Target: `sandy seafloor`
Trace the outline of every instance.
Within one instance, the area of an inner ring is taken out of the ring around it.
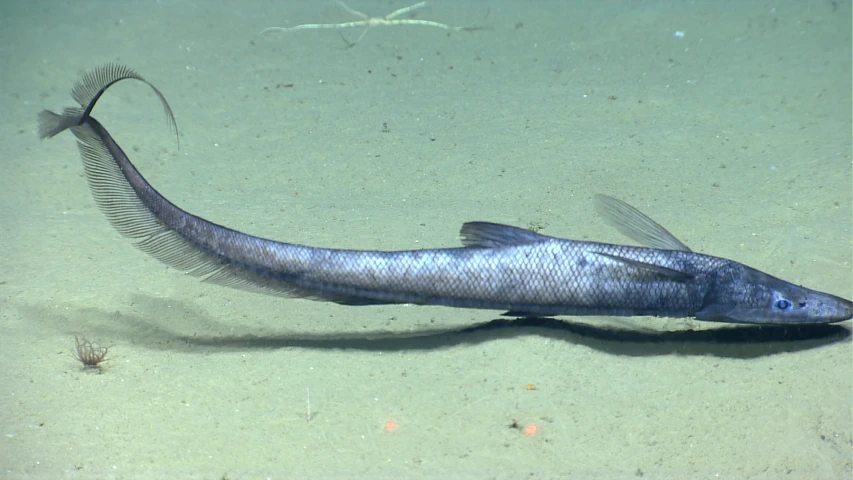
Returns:
[[[257,35],[266,26],[353,20],[332,1],[165,1],[54,1],[0,3],[2,107],[0,198],[0,478],[296,478],[387,477],[482,478],[851,478],[853,374],[850,324],[800,329],[740,327],[677,319],[560,317],[557,322],[517,323],[463,333],[452,330],[500,319],[500,312],[405,306],[354,307],[258,295],[202,283],[150,259],[112,229],[91,198],[71,134],[41,142],[34,133],[37,112],[73,105],[68,92],[83,70],[114,60],[133,67],[164,92],[178,118],[180,145],[171,137],[157,100],[143,84],[124,82],[110,90],[95,112],[152,184],[177,205],[220,224],[269,238],[327,247],[370,249],[413,249],[456,246],[463,221],[487,220],[529,227],[560,237],[630,243],[595,216],[590,199],[598,192],[615,195],[642,209],[699,252],[731,258],[793,282],[851,298],[851,7],[849,1],[711,2],[434,1],[411,17],[478,29],[450,32],[427,26],[374,27],[351,49],[361,30],[313,30]],[[72,355],[75,333],[112,347],[103,373],[84,372]],[[351,0],[350,7],[378,16],[408,5],[406,1]],[[535,436],[526,436],[511,423],[539,426]]]

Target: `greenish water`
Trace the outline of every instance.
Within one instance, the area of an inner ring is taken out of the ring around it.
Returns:
[[[90,197],[71,134],[40,142],[34,132],[37,112],[73,105],[68,92],[83,70],[114,60],[131,66],[165,93],[178,119],[180,146],[171,137],[157,101],[144,85],[116,85],[95,112],[150,182],[178,206],[212,221],[253,234],[286,241],[337,248],[402,249],[456,246],[463,221],[486,220],[533,228],[561,237],[626,243],[596,218],[590,204],[595,192],[616,196],[640,208],[697,251],[730,258],[796,283],[851,298],[853,208],[851,157],[851,2],[602,2],[440,1],[394,18],[433,21],[466,29],[447,30],[427,25],[377,25],[360,38],[361,28],[258,33],[265,27],[360,20],[333,2],[163,2],[5,2],[0,7],[3,172],[0,178],[0,341],[6,360],[0,375],[0,478],[311,478],[326,477],[585,478],[851,478],[853,369],[848,323],[823,339],[744,342],[704,331],[729,327],[674,319],[560,318],[574,327],[499,328],[463,334],[442,332],[494,320],[498,312],[398,306],[352,307],[255,295],[208,285],[164,267],[134,248],[111,228]],[[112,347],[103,374],[84,373],[72,355],[75,333]],[[349,7],[380,18],[408,2],[352,0]],[[613,327],[643,333],[620,341],[601,335]],[[535,437],[522,434],[531,423],[538,426]]]

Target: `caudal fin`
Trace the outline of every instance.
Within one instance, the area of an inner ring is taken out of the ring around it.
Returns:
[[[50,138],[67,129],[81,124],[83,120],[83,114],[84,110],[81,108],[65,108],[62,115],[60,115],[48,110],[44,110],[38,114],[38,131],[40,139]]]
[[[78,103],[79,107],[66,108],[61,115],[47,110],[42,111],[38,116],[38,132],[41,139],[50,138],[69,128],[82,124],[90,115],[94,107],[101,96],[110,86],[122,80],[129,79],[136,79],[148,85],[160,99],[167,117],[170,128],[178,138],[177,127],[173,113],[163,94],[155,87],[132,69],[123,65],[115,64],[106,64],[86,72],[80,80],[76,83],[71,92],[73,98]]]

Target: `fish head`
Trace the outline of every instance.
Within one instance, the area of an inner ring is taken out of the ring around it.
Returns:
[[[813,290],[785,281],[744,265],[733,262],[719,270],[705,296],[702,307],[694,316],[700,320],[737,323],[790,325],[791,324],[820,324],[841,322],[853,318],[853,302],[834,295]]]

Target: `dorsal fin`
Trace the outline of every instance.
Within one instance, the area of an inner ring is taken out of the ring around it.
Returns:
[[[690,248],[685,245],[659,224],[632,206],[618,199],[606,195],[596,194],[595,199],[596,211],[604,218],[606,222],[615,228],[624,235],[645,246],[659,249],[691,252]]]
[[[464,246],[469,247],[492,248],[521,245],[546,241],[552,238],[532,231],[517,227],[506,225],[487,222],[466,222],[462,227],[460,232],[461,240]]]

